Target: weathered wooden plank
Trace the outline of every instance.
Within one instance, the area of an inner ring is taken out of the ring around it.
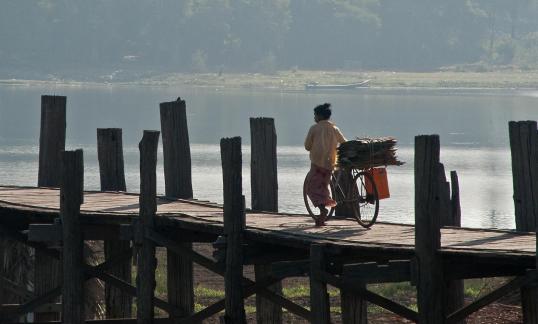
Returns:
[[[171,102],[165,102],[160,104],[160,115],[163,146],[165,193],[167,197],[187,199],[193,198],[190,148],[185,101],[178,98],[178,100]],[[167,249],[167,285],[168,299],[170,303],[175,305],[182,309],[182,313],[177,315],[183,317],[192,314],[194,309],[193,265],[189,260],[182,257]],[[192,249],[192,243],[187,242],[182,244],[187,248]]]
[[[326,257],[323,245],[313,244],[310,249],[310,261],[311,265],[310,270],[310,304],[312,324],[326,324],[330,323],[330,303],[327,288],[327,284],[323,280],[322,274],[326,269]]]
[[[84,323],[85,318],[84,309],[84,284],[83,259],[83,243],[81,226],[79,218],[80,206],[83,201],[83,154],[82,150],[76,150],[63,152],[62,164],[61,201],[61,209],[60,214],[62,223],[63,239],[62,260],[63,264],[62,271],[63,275],[62,292],[62,322],[72,324]]]
[[[136,280],[137,286],[137,324],[152,324],[154,316],[154,305],[153,300],[156,283],[155,278],[156,261],[155,254],[155,245],[151,240],[144,238],[143,234],[146,228],[153,228],[155,215],[157,209],[156,200],[156,176],[157,154],[159,135],[159,131],[144,131],[142,140],[139,144],[140,154],[140,196],[139,200],[140,208],[140,218],[138,224],[139,229],[135,235],[135,241],[138,246],[138,251],[137,276]]]
[[[444,284],[442,268],[442,260],[438,253],[441,245],[440,234],[440,215],[441,217],[439,170],[439,154],[440,148],[438,135],[423,135],[415,137],[415,250],[418,266],[417,301],[419,312],[419,323],[444,323],[445,319],[444,302]]]
[[[242,194],[242,169],[241,138],[239,137],[221,139],[220,145],[223,176],[224,214],[224,231],[226,239],[226,262],[225,285],[225,323],[230,324],[236,324],[246,323],[244,304],[242,289],[243,267],[242,234],[245,227],[245,214],[244,197]]]
[[[61,152],[65,151],[66,117],[66,96],[49,96],[45,95],[41,97],[41,114],[39,148],[38,186],[43,187],[59,187],[61,179]],[[34,287],[35,293],[39,295],[57,286],[60,280],[60,263],[47,257],[36,251],[35,256]],[[39,313],[38,311],[35,315],[35,321],[59,320],[59,313]]]
[[[126,191],[122,137],[122,129],[118,128],[97,129],[97,144],[100,178],[101,191]],[[105,283],[105,305],[106,313],[108,318],[123,318],[130,317],[132,312],[132,298],[128,295],[117,289]],[[104,247],[105,259],[109,259],[113,255],[130,248],[130,241],[118,240],[117,237],[108,237],[104,242]],[[119,264],[112,268],[110,273],[130,283],[132,279],[131,265],[133,260],[127,259],[123,263]]]
[[[278,206],[277,156],[276,154],[277,142],[277,136],[273,118],[250,118],[251,148],[251,192],[252,210],[257,211],[265,211],[278,212]],[[277,324],[282,322],[282,309],[277,305],[256,294],[256,317],[257,323],[263,324],[268,323],[273,323]],[[256,281],[266,278],[270,273],[270,266],[266,264],[254,264]],[[274,292],[281,293],[283,289],[280,282],[269,288]]]

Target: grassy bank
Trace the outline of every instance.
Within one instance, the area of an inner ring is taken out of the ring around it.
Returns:
[[[79,82],[56,77],[55,81],[41,80],[0,80],[0,85],[42,85],[89,86],[111,85],[126,86],[181,86],[204,87],[228,89],[272,89],[288,91],[303,90],[306,82],[317,82],[321,84],[347,84],[369,79],[371,88],[450,88],[493,89],[538,89],[538,71],[508,71],[486,72],[398,72],[382,71],[360,72],[338,71],[314,71],[288,70],[270,74],[245,73],[241,74],[227,73],[209,73],[189,74],[175,73],[128,80],[97,80],[93,82]]]

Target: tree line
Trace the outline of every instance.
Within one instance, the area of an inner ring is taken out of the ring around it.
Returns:
[[[245,0],[136,0],[8,0],[0,2],[0,61],[5,68],[68,69],[102,68],[107,69],[139,68],[175,72],[237,71],[242,72],[271,72],[281,69],[354,69],[431,70],[443,67],[482,68],[499,65],[527,69],[537,68],[538,62],[538,0]]]

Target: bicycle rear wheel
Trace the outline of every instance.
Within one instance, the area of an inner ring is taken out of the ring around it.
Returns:
[[[309,173],[308,173],[305,178],[303,186],[303,197],[305,205],[306,208],[309,215],[316,221],[319,219],[319,215],[320,213],[318,208],[314,206],[314,205],[310,199],[307,194],[307,191],[309,179]],[[333,206],[331,209],[330,207],[326,220],[330,219],[334,213],[335,208]],[[331,195],[335,196],[334,195],[334,192],[333,179],[331,176],[330,189]]]
[[[369,173],[362,171],[354,175],[352,184],[349,193],[350,191],[352,197],[353,215],[361,226],[368,228],[374,224],[377,218],[379,209],[379,201],[377,189],[372,177]],[[370,186],[369,190],[366,189]]]

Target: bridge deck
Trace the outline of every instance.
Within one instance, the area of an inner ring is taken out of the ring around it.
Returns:
[[[305,215],[277,213],[255,213],[247,211],[246,222],[247,227],[245,236],[273,243],[298,247],[306,247],[312,243],[324,242],[353,249],[384,251],[406,255],[412,254],[414,246],[414,229],[413,225],[377,223],[370,229],[364,229],[354,221],[342,219],[329,221],[325,227],[314,227],[311,218]],[[522,233],[506,230],[460,228],[442,228],[442,253],[454,255],[471,255],[484,257],[525,259],[527,263],[535,259],[535,233]],[[218,204],[193,200],[172,200],[158,197],[157,225],[172,228],[180,228],[201,232],[220,234],[223,228],[222,215],[222,207]],[[54,189],[19,187],[0,187],[0,221],[5,222],[7,216],[11,219],[24,218],[25,222],[50,221],[58,215],[59,203],[59,190]],[[99,192],[85,192],[83,204],[81,210],[84,222],[90,222],[96,224],[108,224],[129,223],[132,217],[138,214],[138,195],[129,193]]]

